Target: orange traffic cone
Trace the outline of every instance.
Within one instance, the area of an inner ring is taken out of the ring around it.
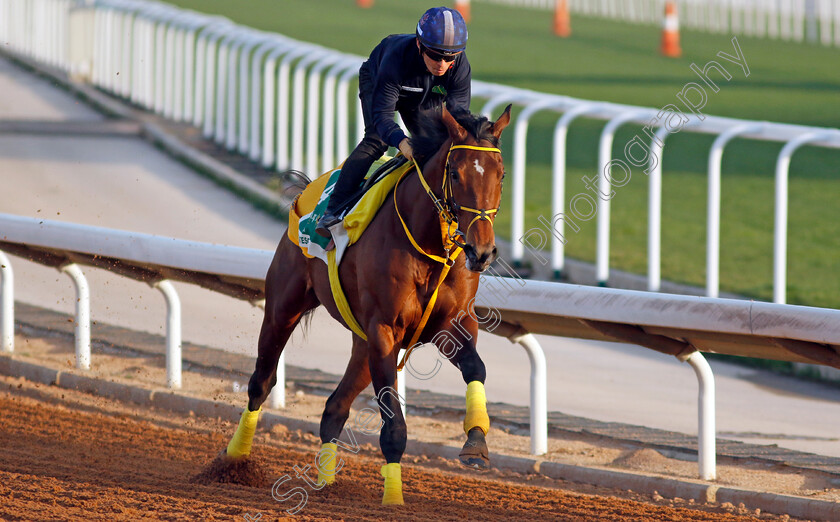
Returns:
[[[555,35],[565,38],[571,36],[571,30],[570,19],[567,0],[556,0],[556,3],[554,17],[554,31]]]
[[[455,0],[455,9],[460,13],[463,18],[465,22],[470,23],[470,0]]]
[[[375,0],[357,0],[356,2],[358,7],[363,8],[369,8],[373,7],[374,1]]]
[[[676,3],[670,0],[665,3],[665,15],[663,23],[663,29],[660,53],[668,57],[681,57],[681,50],[679,40],[679,24]]]

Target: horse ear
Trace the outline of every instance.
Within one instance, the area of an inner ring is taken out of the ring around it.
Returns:
[[[458,141],[462,141],[466,138],[467,132],[455,119],[444,105],[442,108],[442,120],[446,127],[453,142]]]
[[[510,113],[512,105],[510,103],[506,108],[503,113],[493,125],[492,133],[496,138],[500,138],[502,131],[507,127],[510,122]]]

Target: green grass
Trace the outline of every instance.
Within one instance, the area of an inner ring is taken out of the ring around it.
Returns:
[[[751,72],[747,78],[738,66],[715,57],[720,50],[733,55],[731,36],[682,31],[683,58],[669,59],[658,56],[659,29],[574,16],[572,37],[565,40],[552,36],[550,12],[512,8],[476,2],[472,7],[469,53],[475,79],[578,97],[659,108],[677,101],[675,95],[688,82],[698,80],[688,65],[717,59],[732,73],[732,81],[719,80],[720,93],[709,93],[706,114],[830,127],[840,123],[840,71],[836,49],[777,41],[737,37]],[[772,266],[774,163],[782,144],[737,139],[725,151],[722,182],[721,289],[763,299],[772,298]],[[840,208],[835,201],[840,189],[840,151],[806,148],[795,154],[791,170],[790,195],[788,302],[839,308],[840,280],[835,274],[840,247],[835,239],[840,221]],[[360,55],[366,55],[385,34],[412,31],[419,15],[433,4],[406,0],[378,0],[372,10],[358,9],[353,0],[252,0],[246,4],[224,0],[171,0],[172,4],[226,16],[239,23]],[[663,158],[662,276],[668,280],[705,285],[706,185],[707,156],[713,137],[683,133],[670,137]],[[616,189],[612,210],[611,266],[639,273],[646,272],[647,177],[635,170],[630,184]],[[537,225],[538,215],[550,216],[550,162],[551,138],[556,116],[538,115],[530,125],[528,149],[526,229]],[[596,173],[597,141],[604,122],[583,119],[572,125],[569,137],[567,198],[584,190],[580,177]],[[568,233],[567,254],[578,259],[595,260],[595,222],[594,218],[577,233]],[[497,228],[502,236],[510,236],[510,193],[507,189]],[[625,143],[641,130],[627,125],[616,136],[615,154],[620,158]],[[502,148],[510,162],[511,130]],[[479,110],[484,100],[476,100],[472,109]]]

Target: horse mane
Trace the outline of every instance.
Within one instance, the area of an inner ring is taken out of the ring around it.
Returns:
[[[411,137],[411,146],[419,164],[424,165],[428,159],[432,157],[449,137],[448,131],[443,121],[442,111],[430,112],[430,117],[420,120],[417,134]],[[450,113],[454,119],[471,135],[477,140],[488,140],[493,147],[498,147],[499,139],[492,132],[493,123],[487,117],[473,114],[467,110],[457,110]]]

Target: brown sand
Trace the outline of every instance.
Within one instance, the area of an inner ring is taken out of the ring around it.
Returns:
[[[0,381],[0,500],[0,520],[144,520],[218,520],[243,519],[278,520],[301,499],[300,495],[283,503],[272,498],[270,486],[250,487],[231,484],[198,484],[191,480],[209,465],[226,443],[236,425],[216,419],[179,416],[149,408],[123,404],[76,392],[4,377]],[[747,520],[747,510],[724,506],[698,506],[639,495],[502,472],[481,475],[462,470],[442,459],[405,458],[403,468],[405,507],[381,507],[382,478],[378,475],[382,460],[375,448],[363,448],[358,455],[341,454],[346,463],[334,485],[320,492],[307,488],[308,500],[296,518],[307,520],[322,519],[367,520],[375,519],[442,520],[490,519],[495,520]],[[258,433],[253,455],[267,474],[269,484],[287,474],[293,479],[277,491],[281,494],[294,486],[306,487],[293,468],[311,465],[319,445],[312,435],[276,429],[268,433]],[[762,513],[761,519],[779,519]]]

